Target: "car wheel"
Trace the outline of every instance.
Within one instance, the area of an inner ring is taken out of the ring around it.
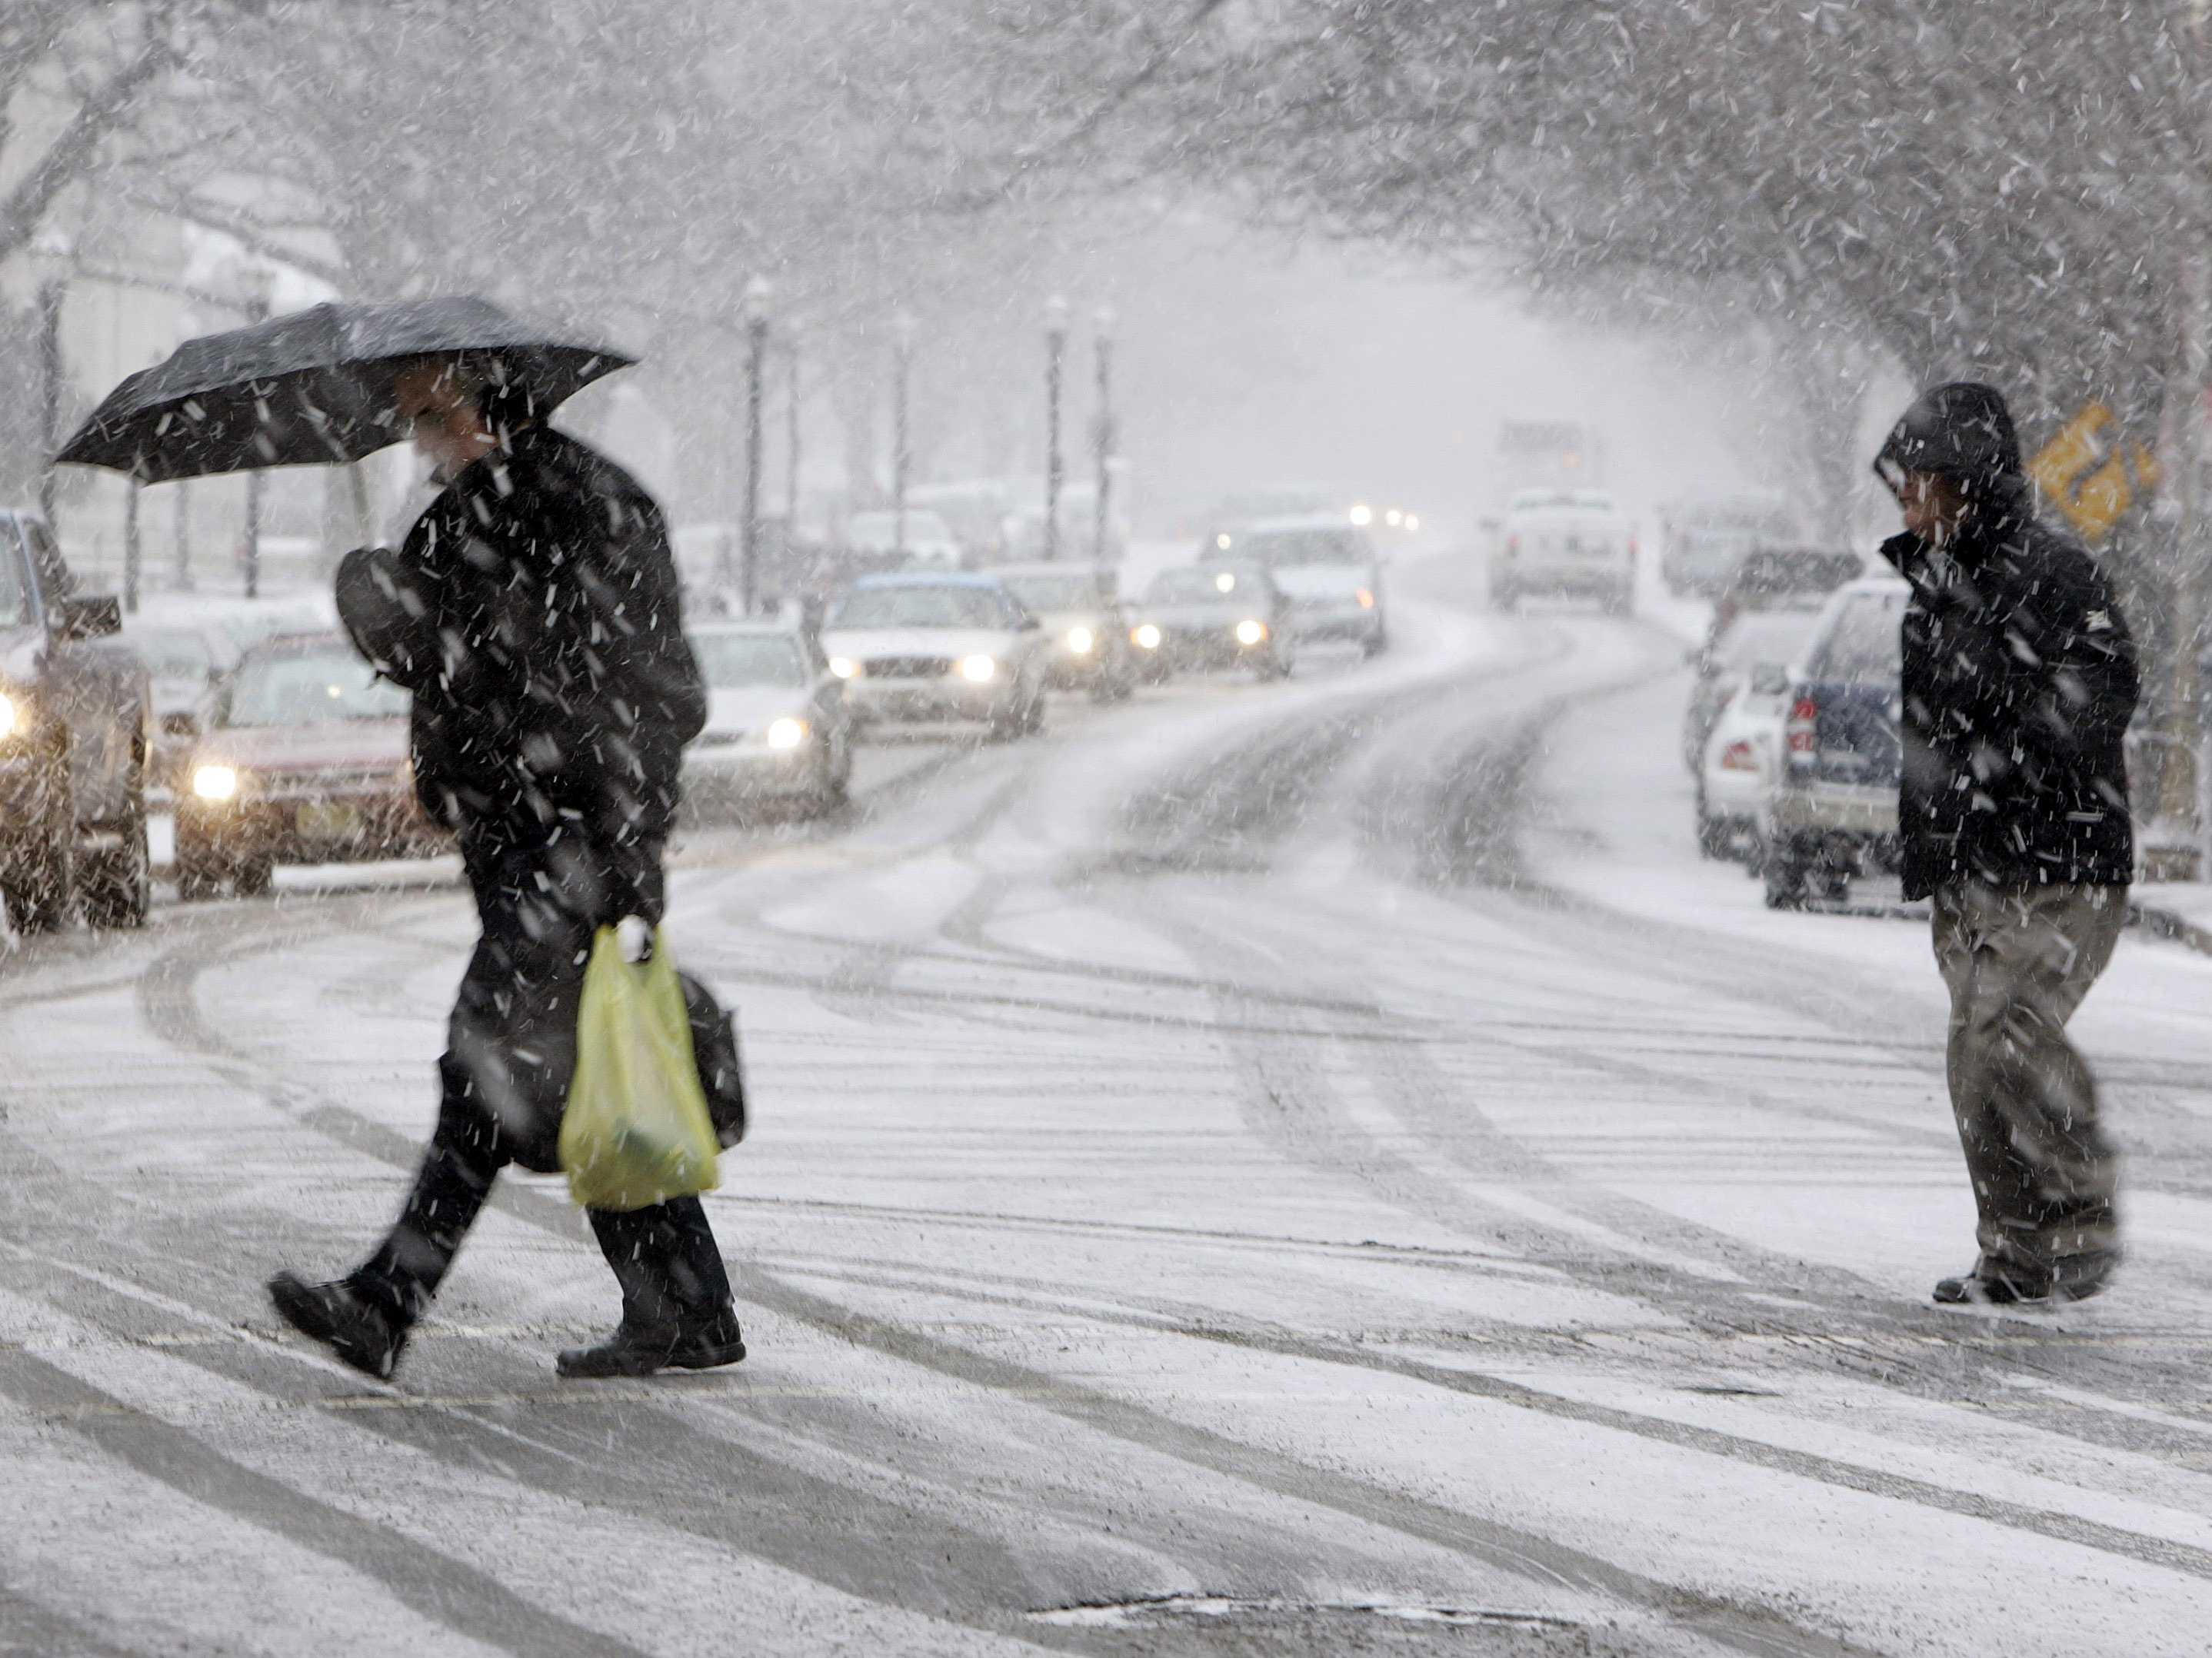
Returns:
[[[74,805],[64,762],[56,761],[46,791],[48,811],[36,844],[17,856],[3,887],[9,920],[22,936],[57,930],[67,924],[75,903],[76,883]]]
[[[1042,734],[1045,727],[1048,699],[1044,685],[1041,679],[1035,688],[1024,712],[1020,728],[1022,734],[1033,736]]]
[[[143,775],[134,779],[132,810],[120,828],[122,846],[102,854],[88,871],[82,897],[88,925],[99,929],[131,929],[144,926],[151,902],[151,865]]]
[[[1388,650],[1389,643],[1387,630],[1379,629],[1365,641],[1363,646],[1363,654],[1370,659],[1382,654]]]
[[[258,897],[265,896],[270,891],[273,882],[274,859],[267,854],[247,859],[238,865],[234,876],[234,889],[240,897]]]
[[[1761,865],[1765,879],[1765,902],[1768,908],[1779,910],[1802,909],[1805,902],[1808,862],[1801,849],[1785,841],[1766,841]]]
[[[188,851],[180,845],[176,854],[174,877],[179,899],[185,902],[198,902],[217,896],[221,882],[209,854],[203,851]]]
[[[1726,859],[1729,853],[1731,838],[1725,822],[1700,810],[1698,819],[1697,837],[1698,853],[1703,859],[1718,860]]]

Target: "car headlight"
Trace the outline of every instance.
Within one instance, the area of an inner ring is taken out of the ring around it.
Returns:
[[[1152,650],[1158,648],[1163,638],[1161,629],[1155,624],[1147,623],[1139,625],[1131,634],[1132,640],[1140,649]]]
[[[238,791],[240,780],[235,768],[222,765],[204,765],[196,768],[192,780],[193,793],[203,799],[216,802],[226,801],[234,798]]]
[[[1256,619],[1249,618],[1237,623],[1235,629],[1235,637],[1240,644],[1249,647],[1259,644],[1267,639],[1268,630],[1265,623]]]
[[[859,676],[860,664],[853,659],[841,656],[830,658],[829,666],[834,676],[843,680],[850,680]]]
[[[986,683],[994,678],[998,671],[998,665],[994,658],[987,654],[976,654],[962,659],[958,665],[961,675],[971,683]]]
[[[767,743],[773,750],[787,751],[797,749],[806,738],[809,728],[805,720],[793,717],[781,717],[772,721],[767,730]]]
[[[4,694],[0,694],[0,739],[12,735],[18,730],[20,720],[15,701]]]
[[[1359,607],[1364,610],[1372,610],[1375,606],[1376,601],[1374,593],[1369,589],[1363,587],[1357,590],[1356,598]]]
[[[1078,655],[1089,655],[1096,645],[1096,637],[1088,627],[1077,627],[1071,629],[1066,636],[1066,643],[1071,652]]]

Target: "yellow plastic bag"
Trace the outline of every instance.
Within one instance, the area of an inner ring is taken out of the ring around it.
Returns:
[[[599,929],[587,963],[579,1011],[577,1060],[558,1139],[558,1153],[575,1203],[594,1209],[628,1211],[714,1189],[718,1183],[717,1141],[696,1064],[684,996],[665,937],[656,935],[651,959],[638,965],[625,961],[614,928]]]

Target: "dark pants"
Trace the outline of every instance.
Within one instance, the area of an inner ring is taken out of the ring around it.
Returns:
[[[404,1322],[414,1322],[428,1306],[501,1169],[511,1163],[540,1174],[558,1170],[558,1132],[574,1061],[576,1019],[585,966],[606,896],[589,853],[564,847],[489,848],[464,838],[465,860],[480,915],[481,935],[461,983],[439,1070],[442,1090],[436,1127],[397,1224],[374,1254],[349,1279],[354,1287]],[[587,1211],[593,1231],[622,1290],[625,1323],[654,1327],[709,1318],[731,1305],[731,1288],[702,1205],[693,1196],[632,1212]],[[628,871],[640,908],[657,921],[663,902],[658,847]]]
[[[2067,1023],[2110,960],[2126,919],[2129,890],[2124,886],[2057,885],[2013,890],[1965,882],[1934,894],[1934,946],[1952,1001],[1947,1067],[1954,1113],[1977,1202],[1981,1272],[2000,1274],[2031,1290],[2082,1294],[2100,1287],[2120,1256],[2116,1200],[2118,1157],[2100,1122],[2097,1093],[2088,1066],[2064,1035]]]

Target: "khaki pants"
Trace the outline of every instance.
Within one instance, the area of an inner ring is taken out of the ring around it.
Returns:
[[[2094,1084],[2085,1061],[2065,1038],[2064,1026],[2109,961],[2127,915],[2125,886],[2063,885],[2008,890],[1971,882],[1942,889],[1935,896],[1932,943],[1951,999],[1947,1071],[1954,1110],[1978,1205],[1980,1272],[2002,1274],[2026,1289],[2084,1291],[2097,1288],[2118,1259],[2116,1154],[2099,1123]]]

